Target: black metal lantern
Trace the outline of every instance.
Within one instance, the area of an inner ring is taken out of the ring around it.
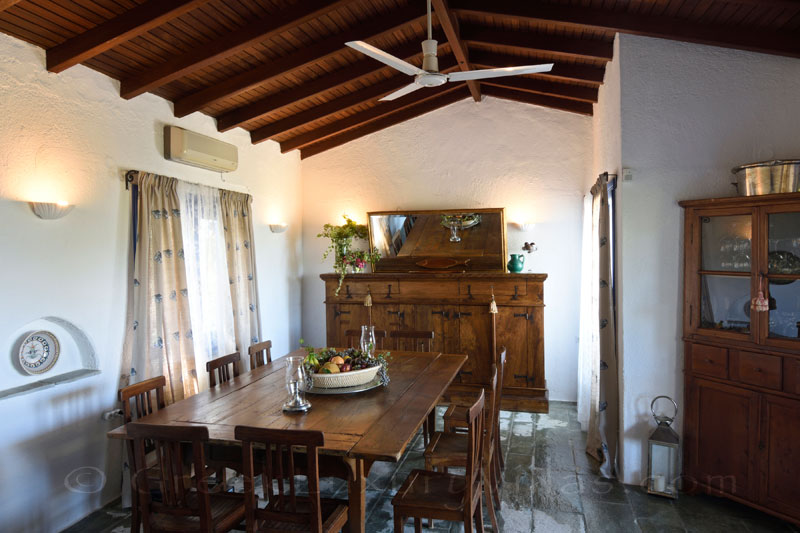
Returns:
[[[648,493],[677,499],[678,493],[677,485],[680,475],[680,439],[676,432],[672,429],[671,425],[677,415],[678,407],[674,400],[667,396],[657,396],[651,403],[651,411],[658,426],[648,439]],[[674,413],[672,417],[664,415],[657,415],[655,411],[655,404],[660,399],[667,399],[674,405]]]

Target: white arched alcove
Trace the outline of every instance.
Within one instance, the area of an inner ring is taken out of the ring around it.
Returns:
[[[42,317],[19,328],[7,340],[7,349],[0,366],[4,371],[0,373],[0,400],[69,382],[99,373],[98,362],[94,348],[88,336],[79,328],[67,320],[57,317]],[[30,333],[41,330],[49,331],[57,337],[60,347],[60,354],[54,366],[47,373],[36,375],[29,375],[22,368],[19,362],[19,346]]]

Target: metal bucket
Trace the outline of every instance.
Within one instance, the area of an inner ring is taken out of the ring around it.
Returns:
[[[739,196],[749,196],[782,193],[800,192],[800,160],[774,160],[763,162],[753,163],[736,167],[732,171],[736,176],[737,181],[731,184],[737,186]]]

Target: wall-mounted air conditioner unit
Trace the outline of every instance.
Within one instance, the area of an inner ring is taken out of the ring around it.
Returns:
[[[167,159],[198,167],[221,172],[228,172],[236,170],[238,166],[238,150],[236,146],[219,140],[174,126],[166,125],[164,129],[164,155]]]

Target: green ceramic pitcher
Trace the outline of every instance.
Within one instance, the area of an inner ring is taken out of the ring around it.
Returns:
[[[513,273],[517,273],[521,272],[524,266],[524,256],[521,254],[510,254],[510,259],[507,264],[508,271]]]

